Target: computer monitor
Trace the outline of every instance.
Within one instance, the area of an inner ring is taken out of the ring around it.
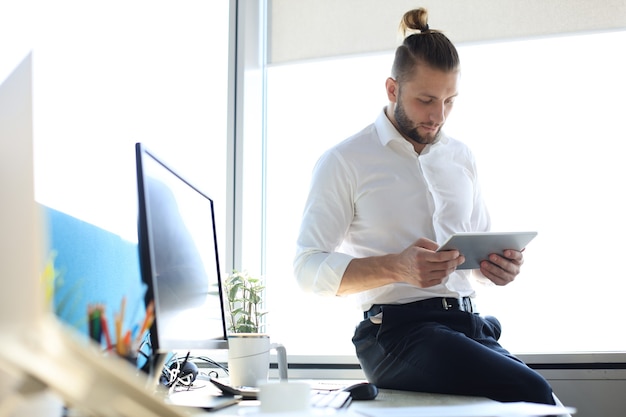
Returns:
[[[127,363],[119,359],[103,356],[101,351],[74,330],[60,323],[52,313],[45,308],[41,278],[44,256],[47,251],[40,209],[34,198],[33,117],[33,57],[30,53],[0,85],[0,197],[2,203],[0,210],[0,280],[2,287],[0,294],[0,373],[1,415],[35,415],[43,409],[33,400],[42,392],[49,390],[59,395],[63,402],[91,416],[109,416],[129,417],[138,415],[172,417],[185,417],[187,413],[164,403],[162,399],[155,397]],[[61,402],[55,398],[47,405],[51,414]]]
[[[147,286],[146,303],[154,302],[155,318],[150,330],[150,340],[153,354],[162,356],[172,351],[183,350],[228,349],[225,314],[220,272],[213,200],[181,176],[142,144],[137,142],[136,150],[138,193],[138,238],[142,279]],[[153,357],[154,365],[158,366],[159,359]]]
[[[43,244],[39,212],[35,204],[34,194],[32,67],[32,57],[29,53],[4,82],[0,81],[0,198],[3,203],[0,207],[0,279],[3,283],[0,298],[0,325],[7,326],[26,327],[40,318],[43,313],[43,298],[39,283],[36,278],[43,269]]]

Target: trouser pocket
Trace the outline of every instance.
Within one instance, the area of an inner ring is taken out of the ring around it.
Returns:
[[[501,324],[497,318],[493,316],[484,316],[483,319],[489,326],[491,328],[492,334],[496,341],[500,338],[502,329]]]

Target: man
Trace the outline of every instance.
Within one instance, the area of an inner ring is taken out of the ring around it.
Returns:
[[[299,283],[305,290],[325,295],[351,295],[365,312],[365,318],[356,329],[353,340],[359,360],[368,380],[384,388],[487,397],[501,401],[523,401],[554,404],[552,389],[545,380],[499,345],[500,325],[496,318],[478,316],[473,303],[472,273],[497,285],[507,285],[519,274],[523,259],[521,251],[506,250],[501,254],[491,254],[476,271],[456,270],[466,259],[457,251],[436,252],[440,243],[454,232],[489,231],[490,219],[481,194],[473,155],[464,144],[445,135],[442,130],[458,92],[460,65],[456,49],[446,36],[428,28],[426,9],[416,9],[405,13],[400,28],[412,32],[397,49],[390,78],[385,83],[389,103],[374,123],[326,152],[316,164],[303,216],[294,268]]]

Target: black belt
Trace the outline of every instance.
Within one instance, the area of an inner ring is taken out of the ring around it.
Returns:
[[[404,304],[374,304],[368,311],[364,312],[364,319],[374,316],[383,311],[383,307],[388,306],[399,307],[409,309],[450,310],[455,311],[461,311],[471,313],[477,313],[474,303],[470,297],[457,298],[441,297],[437,297]]]

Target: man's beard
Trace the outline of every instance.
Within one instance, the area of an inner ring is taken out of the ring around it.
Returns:
[[[394,116],[397,128],[402,135],[420,144],[428,145],[427,144],[435,143],[439,138],[441,134],[441,126],[435,135],[431,137],[425,137],[419,134],[418,130],[414,123],[409,119],[403,107],[398,100],[394,109]]]

